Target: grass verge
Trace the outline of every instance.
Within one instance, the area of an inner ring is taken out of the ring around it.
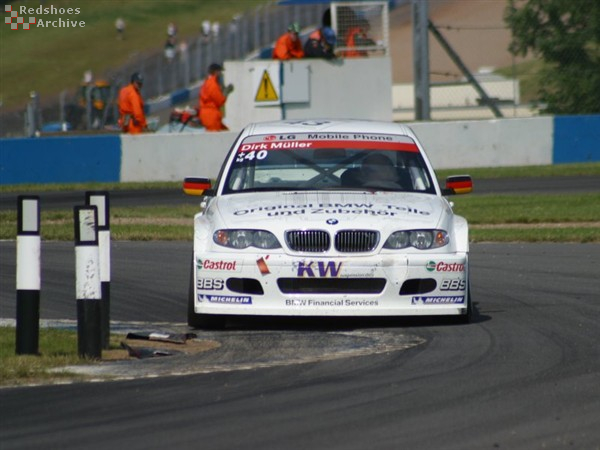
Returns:
[[[16,355],[15,328],[11,327],[0,327],[0,386],[12,385],[43,384],[51,381],[56,382],[81,379],[82,377],[66,372],[51,372],[51,369],[90,362],[91,361],[79,358],[77,347],[77,332],[68,330],[41,328],[39,334],[39,355]],[[115,336],[111,338],[111,348],[119,348],[119,337]]]
[[[470,242],[600,242],[600,193],[583,194],[535,195],[484,195],[451,197],[456,213],[465,216],[471,224]],[[0,385],[38,384],[83,379],[83,377],[64,372],[52,372],[50,369],[91,362],[77,357],[77,332],[57,329],[40,329],[40,355],[15,355],[15,328],[0,326]],[[192,221],[198,207],[185,205],[111,209],[111,238],[116,240],[192,240]],[[440,178],[457,173],[469,173],[475,178],[555,176],[584,176],[600,174],[600,163],[516,168],[447,170],[438,172]],[[180,183],[127,183],[109,184],[97,183],[84,185],[0,186],[0,192],[42,192],[66,190],[180,189]],[[56,210],[41,212],[42,237],[46,240],[73,240],[73,211]],[[16,211],[0,211],[0,239],[16,239]],[[123,336],[111,336],[111,350],[118,350]]]
[[[591,176],[600,175],[600,162],[559,164],[555,165],[529,166],[486,168],[475,168],[453,169],[436,170],[436,174],[441,181],[450,175],[461,174],[469,174],[474,180],[481,179],[516,178],[544,177],[561,176]]]
[[[78,352],[77,334],[76,330],[53,328],[41,328],[39,334],[39,355],[16,355],[16,331],[14,327],[4,326],[0,328],[0,386],[14,386],[85,381],[89,377],[67,370],[68,366],[101,364],[105,362],[118,361],[137,359],[139,355],[132,356],[121,344],[125,342],[134,353],[138,352],[142,354],[149,351],[158,351],[167,352],[172,355],[183,354],[191,355],[204,352],[221,346],[217,341],[202,339],[191,339],[183,343],[178,343],[159,341],[141,341],[137,339],[128,339],[128,335],[118,334],[111,334],[108,349],[103,349],[101,359],[95,360],[80,358]],[[143,357],[152,357],[147,355]]]
[[[39,23],[27,32],[10,30],[8,26],[0,26],[0,78],[2,82],[0,94],[5,108],[23,107],[28,100],[30,91],[40,92],[42,100],[56,98],[63,89],[75,90],[80,84],[84,71],[91,69],[97,78],[102,78],[103,74],[141,56],[161,50],[165,43],[167,23],[172,22],[177,24],[179,40],[195,38],[199,33],[202,20],[220,21],[223,30],[236,14],[252,10],[267,1],[263,0],[185,0],[155,1],[125,0],[120,1],[98,0],[75,3],[71,0],[53,0],[51,4],[56,10],[78,6],[80,11],[77,15],[65,16],[49,14],[38,16],[38,20],[56,20],[60,18],[85,22],[85,27],[38,27]],[[21,6],[29,8],[38,8],[42,2],[31,0],[10,1],[14,11],[19,11]],[[118,17],[122,17],[126,23],[125,40],[116,40],[115,21]],[[49,8],[49,3],[43,6]]]

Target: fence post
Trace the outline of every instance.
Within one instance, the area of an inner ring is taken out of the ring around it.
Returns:
[[[255,8],[254,12],[253,21],[254,23],[252,27],[253,31],[253,49],[259,52],[261,48],[260,37],[260,11],[261,5]]]
[[[415,89],[415,120],[430,120],[430,96],[429,73],[429,52],[428,29],[428,3],[416,0],[412,0],[413,34],[413,65],[415,76]]]
[[[39,320],[41,273],[40,257],[41,253],[39,196],[18,196],[18,204],[16,268],[16,299],[17,303],[16,320],[16,354],[38,354],[39,342]]]
[[[78,343],[78,353],[80,357],[89,358],[100,358],[102,350],[100,303],[101,305],[101,288],[99,264],[99,255],[97,221],[97,206],[74,206],[75,231],[76,281],[77,321]]]
[[[26,136],[31,137],[35,136],[40,124],[38,119],[40,115],[38,110],[39,108],[39,94],[35,91],[30,91],[30,100],[27,105],[27,109],[25,119],[25,132]]]
[[[68,93],[67,89],[60,92],[59,99],[59,120],[61,124],[65,124],[66,120],[66,115],[65,111],[66,103],[66,97]],[[62,130],[65,131],[67,130]]]
[[[86,110],[86,130],[91,130],[93,129],[92,122],[92,107],[93,109],[92,100],[92,93],[93,85],[88,85],[85,90]]]

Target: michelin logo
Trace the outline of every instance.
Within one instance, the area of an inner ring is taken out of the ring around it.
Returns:
[[[411,303],[413,305],[422,305],[445,304],[464,304],[464,296],[438,296],[434,297],[426,296],[413,296]]]
[[[232,296],[214,295],[210,295],[198,294],[198,301],[203,303],[204,299],[210,303],[235,304],[243,304],[245,305],[252,304],[252,298],[249,296]]]

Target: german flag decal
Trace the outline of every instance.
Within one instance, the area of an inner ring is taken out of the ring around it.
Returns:
[[[185,178],[183,185],[184,192],[188,195],[202,195],[205,190],[211,189],[211,183],[210,179],[204,178],[193,178]]]
[[[473,186],[471,177],[467,175],[461,176],[455,176],[449,177],[446,181],[446,188],[452,190],[456,194],[464,194],[472,192]]]

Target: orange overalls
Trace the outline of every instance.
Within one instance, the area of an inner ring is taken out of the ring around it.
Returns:
[[[119,94],[119,125],[124,133],[137,134],[141,133],[147,128],[147,124],[144,112],[144,103],[140,93],[132,83],[122,88]]]
[[[221,107],[226,103],[226,97],[222,92],[217,75],[213,74],[208,76],[200,90],[199,97],[199,104],[200,108],[199,115],[200,121],[207,131],[224,131],[229,129],[222,123],[222,116]]]
[[[273,52],[273,59],[284,60],[288,60],[294,58],[304,58],[304,52],[302,47],[302,43],[300,39],[292,40],[291,33],[287,32],[277,40]]]
[[[354,27],[348,30],[346,42],[346,47],[355,49],[357,46],[355,40],[357,36],[364,36],[364,31],[362,27]],[[368,53],[366,51],[352,50],[346,50],[342,55],[347,58],[356,57],[361,57],[368,56]]]

